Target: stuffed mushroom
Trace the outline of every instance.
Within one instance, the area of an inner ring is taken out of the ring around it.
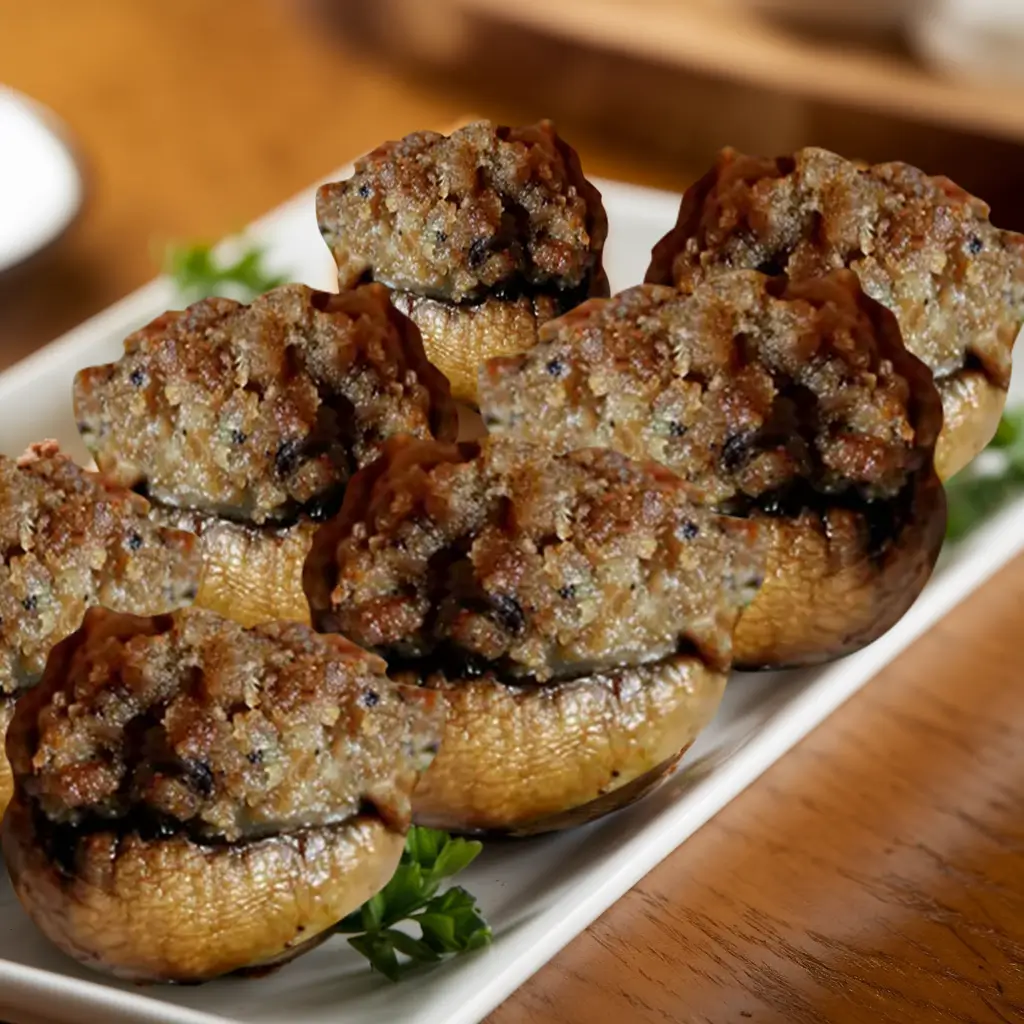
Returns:
[[[144,499],[76,466],[52,441],[35,445],[18,460],[0,456],[0,541],[4,550],[0,563],[0,740],[6,731],[18,696],[39,681],[51,646],[78,628],[88,607],[102,605],[122,611],[137,610],[150,614],[172,611],[194,600],[201,575],[201,557],[193,535],[158,527],[147,518],[148,504]],[[9,801],[12,784],[7,760],[0,756],[0,814]]]
[[[861,166],[822,149],[810,148],[774,161],[754,158],[726,149],[713,169],[685,193],[676,226],[655,246],[646,281],[689,289],[715,274],[750,268],[801,279],[846,266],[856,273],[865,291],[896,314],[906,347],[931,369],[944,405],[944,423],[935,458],[940,477],[946,480],[966,465],[993,437],[1005,403],[1013,346],[1024,318],[1024,236],[993,227],[987,206],[945,178],[933,177],[902,163]]]
[[[430,693],[391,686],[380,660],[339,637],[321,637],[299,623],[274,623],[249,629],[198,608],[148,619],[93,609],[79,630],[52,650],[42,682],[18,704],[6,743],[15,778],[15,794],[3,823],[3,849],[15,891],[34,922],[62,950],[90,967],[137,981],[199,982],[232,971],[264,969],[299,954],[327,936],[331,927],[387,883],[399,861],[410,817],[410,793],[440,740],[442,709]]]
[[[930,574],[944,535],[946,501],[932,462],[943,411],[928,368],[904,349],[894,315],[863,293],[852,271],[796,282],[744,271],[707,277],[688,293],[657,285],[641,285],[607,300],[594,300],[545,327],[539,344],[527,354],[492,361],[481,375],[482,409],[491,432],[567,451],[586,446],[607,446],[634,458],[655,459],[688,481],[710,507],[757,522],[768,541],[768,568],[764,585],[739,620],[734,641],[735,663],[744,668],[782,667],[823,661],[855,650],[890,628],[914,601]]]
[[[321,186],[316,200],[319,226],[337,264],[342,289],[369,278],[394,288],[394,302],[420,326],[429,358],[449,377],[455,397],[475,403],[478,366],[487,357],[521,351],[534,343],[539,325],[571,308],[590,295],[608,295],[608,282],[601,263],[608,223],[598,190],[585,179],[576,152],[559,137],[550,121],[516,129],[480,121],[446,135],[423,131],[381,146],[357,162],[348,180]]]
[[[420,823],[463,831],[534,832],[578,823],[636,798],[676,763],[717,709],[731,661],[731,638],[735,620],[761,581],[763,562],[755,523],[720,516],[693,503],[688,487],[663,468],[599,450],[556,456],[541,448],[494,440],[458,445],[393,441],[380,460],[353,478],[340,516],[318,529],[306,567],[306,587],[316,627],[342,633],[387,658],[391,676],[442,693],[449,713],[441,751],[414,796],[414,815]]]
[[[128,338],[120,361],[80,371],[75,380],[74,399],[78,426],[101,471],[118,483],[148,495],[161,522],[195,531],[200,538],[207,566],[197,603],[248,624],[277,619],[309,620],[301,585],[301,567],[315,523],[337,511],[349,476],[376,457],[385,438],[395,434],[453,439],[458,419],[445,377],[427,361],[417,327],[390,305],[386,289],[374,284],[338,294],[321,293],[299,284],[274,289],[247,306],[225,298],[206,299],[181,312],[169,312]]]

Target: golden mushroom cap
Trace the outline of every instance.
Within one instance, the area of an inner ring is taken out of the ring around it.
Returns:
[[[302,586],[303,566],[318,524],[307,519],[289,526],[255,526],[196,512],[155,507],[151,514],[155,521],[189,531],[196,535],[203,562],[203,571],[194,605],[230,618],[244,626],[252,626],[277,620],[292,621],[309,624],[309,608]]]
[[[543,686],[513,686],[492,677],[426,680],[426,686],[437,685],[446,702],[448,723],[440,752],[414,794],[414,814],[419,823],[448,830],[529,834],[579,825],[634,801],[658,783],[670,771],[717,712],[728,674],[709,667],[697,656],[673,656],[652,664],[602,672]]]
[[[399,863],[405,838],[374,817],[358,817],[346,822],[235,845],[201,846],[179,835],[158,841],[111,831],[90,833],[77,849],[73,873],[69,873],[49,855],[27,799],[18,794],[3,819],[3,851],[16,894],[42,932],[65,953],[89,967],[130,980],[187,983],[207,980],[231,972],[271,966],[302,952],[385,885]]]

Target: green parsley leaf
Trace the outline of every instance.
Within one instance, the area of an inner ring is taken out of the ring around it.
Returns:
[[[397,981],[406,967],[415,964],[436,962],[445,956],[468,952],[488,945],[492,939],[491,930],[477,908],[475,898],[462,887],[452,887],[439,894],[440,883],[467,867],[483,849],[479,842],[450,837],[446,832],[414,826],[410,829],[400,863],[389,883],[370,900],[335,926],[337,933],[350,935],[349,944],[368,960],[372,967],[391,980]],[[403,923],[419,928],[420,938],[394,926]]]
[[[1024,407],[1005,412],[989,449],[998,454],[999,462],[995,468],[981,467],[975,463],[966,468],[945,484],[948,511],[947,528],[947,540],[952,541],[962,539],[1014,497],[1024,492]]]
[[[191,302],[213,295],[223,295],[242,301],[250,301],[257,296],[285,282],[287,277],[270,273],[265,264],[265,251],[259,246],[251,245],[231,262],[215,255],[213,244],[201,243],[173,244],[167,247],[164,262],[164,270],[173,280],[184,301]]]

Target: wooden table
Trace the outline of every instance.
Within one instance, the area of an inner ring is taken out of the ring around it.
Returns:
[[[934,1024],[1024,1021],[1024,679],[1018,630],[1024,625],[1024,562],[1019,560],[938,626],[667,860],[492,1015],[495,1024],[529,1021],[592,1022],[876,1022]],[[297,5],[250,0],[139,3],[134,0],[0,0],[0,77],[50,105],[66,120],[90,172],[90,201],[79,223],[57,247],[0,281],[0,362],[9,363],[153,276],[153,241],[194,236],[219,237],[263,212],[357,152],[414,128],[445,124],[469,108],[502,119],[528,119],[542,112],[488,101],[439,83],[405,79],[363,57],[339,52],[337,41]],[[562,126],[577,141],[591,173],[679,186],[681,177],[591,132],[575,135],[571,119]]]

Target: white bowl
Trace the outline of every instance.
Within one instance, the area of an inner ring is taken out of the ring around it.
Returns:
[[[56,239],[73,220],[82,203],[83,190],[82,180],[62,128],[53,114],[37,103],[11,89],[0,86],[0,272],[21,262]]]

